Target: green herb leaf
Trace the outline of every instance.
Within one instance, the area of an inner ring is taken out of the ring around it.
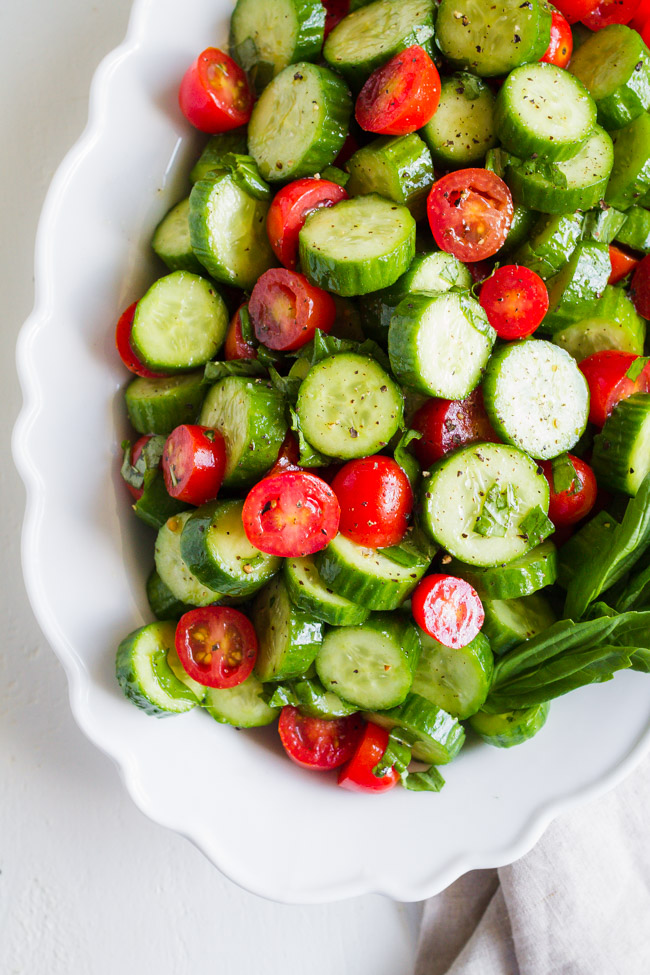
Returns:
[[[461,307],[466,317],[476,331],[490,338],[494,341],[496,338],[496,333],[490,324],[486,313],[478,301],[465,291],[460,291],[459,298]]]
[[[421,474],[420,466],[416,459],[408,449],[409,444],[414,440],[422,439],[422,432],[408,428],[402,435],[394,451],[394,457],[395,461],[405,472],[414,491],[416,490]]]
[[[262,376],[266,375],[266,370],[262,364],[257,360],[251,359],[239,359],[223,362],[209,361],[204,367],[202,383],[207,384],[213,384],[218,381],[229,376]]]
[[[471,74],[463,72],[461,81],[459,78],[459,83],[456,87],[469,101],[473,101],[479,98],[486,88],[485,84],[478,78]]]
[[[515,485],[511,483],[507,484],[504,490],[500,491],[496,482],[488,491],[485,496],[481,511],[472,531],[485,537],[501,537],[505,536],[512,523],[512,517],[519,509],[516,493]]]
[[[407,789],[411,791],[420,791],[439,792],[445,784],[445,780],[436,766],[431,766],[426,770],[418,772],[408,771],[402,778],[402,785]]]
[[[268,366],[269,377],[274,387],[280,391],[289,405],[295,406],[300,386],[302,383],[304,376],[298,375],[294,371],[296,362],[286,377],[281,376],[274,366]]]
[[[266,201],[271,199],[271,188],[261,176],[255,160],[252,156],[235,153],[228,153],[223,156],[214,172],[220,175],[226,172],[230,175],[234,183],[244,192],[255,199]]]
[[[345,188],[350,178],[350,174],[334,166],[327,166],[320,173],[322,179],[335,183]]]
[[[240,325],[241,329],[241,334],[243,341],[252,346],[255,347],[259,344],[255,335],[249,311],[249,306],[245,304],[240,307],[239,312]]]
[[[542,159],[528,159],[519,163],[518,167],[523,174],[529,176],[534,175],[538,175],[555,187],[560,188],[566,188],[568,184],[567,178],[564,172],[555,163]]]
[[[636,381],[638,379],[650,362],[650,356],[638,356],[631,364],[626,373],[626,377],[632,381]]]
[[[302,432],[298,415],[294,409],[290,407],[291,428],[297,435],[299,443],[299,466],[304,467],[322,467],[331,464],[334,459],[321,453],[311,446],[305,438]]]
[[[277,366],[285,362],[287,357],[283,353],[268,349],[267,347],[260,343],[257,349],[257,362],[265,368],[267,368],[271,365]]]
[[[553,489],[556,494],[563,493],[567,493],[572,496],[579,492],[581,488],[581,482],[575,467],[568,454],[564,453],[552,460],[552,473]]]
[[[510,155],[507,151],[500,148],[490,149],[486,155],[485,164],[486,169],[494,173],[502,179],[505,175],[507,166],[512,163],[521,163],[519,159]]]
[[[122,441],[123,459],[121,470],[121,475],[125,482],[137,490],[144,489],[146,476],[149,471],[155,471],[159,469],[166,438],[157,435],[149,438],[142,450],[135,464],[131,464],[131,444],[129,440]]]
[[[537,505],[529,511],[519,524],[518,531],[524,537],[534,546],[539,545],[555,531],[555,526],[540,506]]]
[[[378,777],[383,777],[394,767],[400,776],[404,775],[407,771],[408,765],[411,760],[411,748],[404,738],[409,734],[402,729],[397,728],[392,730],[389,736],[387,747],[380,761],[372,770],[374,775]]]
[[[314,336],[311,357],[311,364],[314,365],[326,357],[346,352],[352,352],[374,358],[386,371],[391,372],[390,362],[384,350],[375,342],[369,339],[359,342],[349,339],[341,339],[317,329]]]
[[[281,708],[288,705],[299,708],[300,702],[291,683],[287,684],[278,684],[274,686],[265,686],[260,695],[268,706],[274,708]]]
[[[418,523],[414,523],[409,529],[405,537],[399,545],[378,549],[381,555],[398,565],[408,568],[420,566],[425,562],[430,563],[439,549],[423,532]]]

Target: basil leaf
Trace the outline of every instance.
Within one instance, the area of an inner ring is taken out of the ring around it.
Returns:
[[[407,789],[411,791],[420,791],[439,792],[445,784],[445,780],[436,766],[431,766],[429,769],[418,772],[408,771],[402,778],[402,785]]]
[[[636,381],[638,379],[650,362],[650,356],[643,357],[639,355],[631,364],[626,373],[626,377],[632,381]]]
[[[334,166],[327,166],[320,173],[322,179],[335,183],[345,188],[350,178],[350,174]]]
[[[520,509],[516,496],[515,484],[509,483],[504,490],[500,491],[496,482],[488,491],[485,496],[481,511],[472,531],[485,537],[501,537],[505,536],[512,523],[512,516]]]
[[[311,357],[311,364],[314,365],[326,357],[346,352],[352,352],[374,358],[387,372],[391,371],[390,362],[384,350],[373,340],[369,339],[359,342],[349,339],[342,339],[317,329],[314,336]]]
[[[266,370],[262,364],[257,360],[251,359],[238,359],[222,362],[210,361],[204,366],[204,370],[202,382],[205,384],[213,384],[218,381],[229,376],[262,376],[266,375]]]
[[[519,533],[535,546],[541,543],[555,531],[555,526],[540,506],[536,506],[531,509],[520,523],[518,529]]]
[[[302,432],[298,415],[294,409],[290,407],[291,427],[292,431],[296,433],[299,444],[299,466],[304,467],[323,467],[328,465],[333,462],[333,458],[327,456],[321,453],[311,446],[305,438]]]
[[[480,81],[476,76],[463,72],[456,88],[457,93],[463,95],[470,101],[478,99],[485,90],[485,84]]]
[[[433,559],[438,549],[435,543],[431,542],[416,522],[411,526],[403,540],[399,545],[378,549],[379,553],[395,563],[406,568],[421,566],[424,561],[429,562]]]
[[[416,459],[408,449],[409,444],[414,440],[422,439],[422,432],[408,428],[402,435],[394,451],[394,460],[404,471],[408,478],[412,488],[415,491],[421,475],[420,467]]]
[[[260,343],[257,349],[257,361],[261,365],[266,368],[271,365],[278,365],[283,363],[286,361],[286,357],[283,353],[268,349],[267,347]]]
[[[289,706],[298,707],[300,703],[294,689],[291,684],[279,684],[271,688],[265,686],[260,695],[268,706],[274,708],[280,708],[289,705]]]
[[[254,332],[251,319],[248,304],[243,304],[238,311],[240,322],[240,328],[243,341],[250,345],[255,347],[259,344]]]
[[[496,332],[490,324],[486,313],[480,304],[465,291],[459,293],[459,300],[463,313],[476,331],[490,338],[494,341],[496,338]]]
[[[581,482],[579,478],[575,467],[568,454],[564,453],[553,459],[551,463],[552,467],[552,475],[553,489],[556,494],[563,493],[567,493],[572,496],[579,492],[581,488]]]
[[[281,376],[274,366],[269,366],[268,371],[270,379],[274,387],[280,391],[290,405],[295,406],[297,399],[299,389],[306,374],[309,368],[306,364],[304,360],[297,360],[290,369],[289,374],[285,377]]]
[[[144,489],[147,473],[158,470],[167,438],[157,435],[149,438],[145,444],[135,464],[131,464],[131,444],[129,440],[122,441],[123,459],[121,467],[121,475],[125,482],[137,490]]]
[[[244,192],[255,199],[264,201],[271,200],[271,188],[262,177],[260,173],[255,160],[252,156],[234,153],[228,153],[222,157],[219,166],[219,170],[228,172],[235,184]]]
[[[373,767],[372,771],[374,775],[381,778],[394,768],[401,776],[407,772],[408,765],[411,760],[411,749],[408,743],[405,742],[404,738],[407,733],[398,728],[391,731],[386,749],[380,761]]]
[[[502,179],[505,175],[507,165],[522,162],[518,158],[511,156],[507,151],[500,148],[494,149],[490,149],[486,155],[485,162],[485,169],[494,173]]]
[[[538,175],[543,179],[550,183],[557,188],[566,188],[568,184],[567,178],[565,174],[556,164],[543,159],[534,159],[530,158],[520,163],[518,167],[523,174],[528,176],[533,175]]]
[[[650,564],[639,572],[631,576],[627,581],[623,590],[616,603],[616,610],[621,613],[632,610],[650,610]]]

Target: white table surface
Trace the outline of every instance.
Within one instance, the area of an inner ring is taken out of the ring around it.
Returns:
[[[54,170],[85,124],[89,83],[98,61],[124,38],[131,0],[0,0],[0,261],[2,330],[0,336],[2,464],[0,468],[3,639],[0,648],[0,974],[9,975],[127,975],[131,973],[249,975],[410,975],[420,908],[370,896],[326,906],[293,907],[270,903],[240,890],[216,871],[190,843],[143,818],[126,794],[114,766],[85,739],[71,718],[63,672],[34,620],[21,582],[19,541],[25,494],[10,459],[10,432],[21,402],[14,364],[15,338],[32,305],[34,236],[43,199]],[[74,455],[76,444],[62,431],[62,447]]]

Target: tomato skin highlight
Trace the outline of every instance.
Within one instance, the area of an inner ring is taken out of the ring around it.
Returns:
[[[210,134],[222,133],[247,124],[252,112],[254,97],[245,73],[240,66],[225,53],[216,48],[207,48],[197,58],[188,69],[181,82],[179,93],[179,103],[181,110],[189,122],[200,131]]]
[[[244,681],[252,671],[257,657],[258,643],[253,625],[243,613],[230,607],[220,606],[208,606],[187,611],[179,620],[176,631],[175,644],[179,658],[188,675],[204,686],[223,689],[236,686]]]
[[[249,303],[249,310],[256,338],[268,348],[279,351],[290,351],[300,348],[312,339],[317,328],[328,334],[336,318],[336,306],[331,294],[314,285],[302,274],[281,267],[265,271],[254,286]]]
[[[635,14],[639,5],[640,0],[602,0],[594,6],[591,12],[582,18],[582,22],[594,32],[614,24],[628,24]]]
[[[470,168],[451,172],[433,184],[427,200],[427,211],[430,228],[438,246],[443,250],[466,262],[478,262],[493,256],[502,246],[510,229],[514,212],[513,200],[509,189],[502,179],[488,170],[477,168]]]
[[[552,470],[552,461],[541,461],[540,465],[549,484],[550,490],[550,499],[548,516],[556,528],[572,525],[580,520],[590,513],[593,508],[597,498],[598,488],[595,476],[591,467],[579,458],[568,453],[569,458],[577,473],[578,486],[574,481],[570,489],[559,492],[555,492]]]
[[[650,362],[646,365],[636,380],[629,379],[626,374],[630,367],[640,356],[616,350],[607,350],[591,354],[578,364],[587,381],[590,393],[590,409],[589,420],[596,425],[602,427],[608,417],[619,402],[638,392],[650,392]]]
[[[116,325],[115,340],[116,348],[124,365],[129,371],[142,378],[161,378],[166,374],[153,372],[143,365],[133,350],[130,339],[135,312],[138,302],[133,302],[121,315]]]
[[[415,455],[423,469],[428,469],[450,451],[458,447],[477,442],[486,442],[499,443],[500,439],[492,427],[484,407],[482,391],[479,386],[466,399],[455,401],[433,398],[424,403],[413,416],[410,427],[422,433],[422,438],[412,441]]]
[[[133,445],[130,452],[130,461],[132,466],[135,466],[139,458],[146,443],[152,438],[153,434],[148,434],[139,438]],[[135,500],[138,501],[143,495],[144,488],[137,488],[125,481],[126,486],[129,491]]]
[[[288,431],[280,448],[276,461],[267,476],[270,477],[285,471],[300,471],[304,469],[299,466],[299,458],[300,454],[298,441],[295,435],[290,431]]]
[[[550,40],[549,46],[540,61],[553,64],[565,69],[570,62],[573,51],[573,39],[570,25],[566,18],[559,10],[553,9]]]
[[[349,761],[340,770],[338,777],[338,785],[349,791],[356,792],[383,793],[394,787],[399,782],[399,776],[395,769],[391,768],[382,776],[376,776],[372,771],[384,756],[389,740],[389,731],[371,722],[368,722]]]
[[[231,361],[241,359],[257,359],[258,355],[256,348],[244,339],[242,333],[242,328],[241,313],[242,309],[247,307],[244,302],[236,311],[229,324],[224,344],[224,357],[226,361]]]
[[[650,319],[650,255],[647,255],[640,261],[633,275],[630,287],[630,296],[637,311],[643,318]]]
[[[521,339],[529,336],[539,327],[549,307],[549,298],[545,283],[535,272],[525,267],[516,265],[502,265],[481,286],[479,302],[486,312],[490,324],[501,338],[509,340]]]
[[[163,451],[161,463],[167,492],[172,497],[190,504],[198,506],[216,498],[224,477],[226,462],[226,451],[224,438],[220,432],[211,428],[197,425],[182,425],[175,428],[167,438]]]
[[[251,544],[264,553],[284,557],[300,557],[313,554],[325,548],[338,532],[340,509],[336,496],[328,484],[314,474],[286,470],[280,473],[265,477],[252,488],[244,502],[242,517],[245,533]]]
[[[477,593],[469,583],[457,577],[441,574],[425,576],[417,585],[412,595],[412,612],[417,625],[444,646],[456,649],[464,647],[474,639],[482,627],[485,616],[482,603]]]
[[[279,719],[278,728],[281,742],[288,756],[297,764],[310,770],[327,771],[341,766],[351,758],[363,729],[365,722],[359,713],[336,719],[317,718],[305,715],[297,708],[288,705],[283,708]]]
[[[395,55],[385,64],[374,71],[365,83],[357,99],[355,110],[356,120],[363,130],[382,135],[404,135],[412,133],[427,123],[438,108],[441,90],[440,76],[433,61],[422,47],[414,45]]]
[[[597,5],[598,0],[556,0],[554,6],[560,11],[570,24],[574,23],[581,20],[590,14]]]
[[[339,530],[344,536],[361,545],[373,548],[381,548],[399,544],[406,532],[413,506],[413,494],[410,483],[403,469],[392,458],[377,455],[350,461],[339,470],[332,481],[332,488],[338,499],[341,509]]]
[[[629,273],[637,267],[640,262],[641,258],[628,253],[615,245],[609,245],[609,253],[612,270],[607,284],[615,285],[625,278]]]
[[[281,188],[274,198],[268,211],[266,228],[269,241],[276,257],[284,267],[294,271],[298,263],[299,233],[309,215],[319,209],[332,206],[350,197],[342,186],[327,180],[305,177],[292,182]]]

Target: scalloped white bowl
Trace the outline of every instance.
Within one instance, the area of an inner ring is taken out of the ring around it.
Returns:
[[[355,796],[338,789],[330,777],[305,773],[281,756],[273,729],[244,733],[217,724],[199,710],[161,722],[143,715],[123,697],[114,679],[114,652],[122,636],[149,619],[143,581],[152,563],[153,535],[133,518],[118,472],[119,442],[127,432],[120,391],[128,380],[113,347],[113,328],[120,311],[139,296],[157,273],[147,245],[153,228],[169,206],[187,192],[186,175],[197,145],[176,105],[177,84],[185,68],[203,47],[225,42],[231,4],[224,0],[184,0],[181,16],[177,0],[136,0],[126,41],[102,63],[92,84],[88,127],[55,176],[42,215],[36,247],[36,305],[18,340],[18,365],[26,403],[14,433],[14,457],[29,492],[23,537],[23,566],[29,596],[40,625],[67,672],[73,714],[86,735],[117,762],[133,800],[150,818],[187,836],[230,878],[253,892],[285,902],[321,902],[374,891],[411,901],[437,893],[467,870],[509,863],[529,850],[554,816],[615,785],[639,760],[650,742],[650,697],[646,678],[625,672],[609,683],[575,693],[555,703],[546,727],[532,742],[508,752],[470,743],[447,773],[447,786],[440,795],[414,794],[398,789],[382,797]]]

